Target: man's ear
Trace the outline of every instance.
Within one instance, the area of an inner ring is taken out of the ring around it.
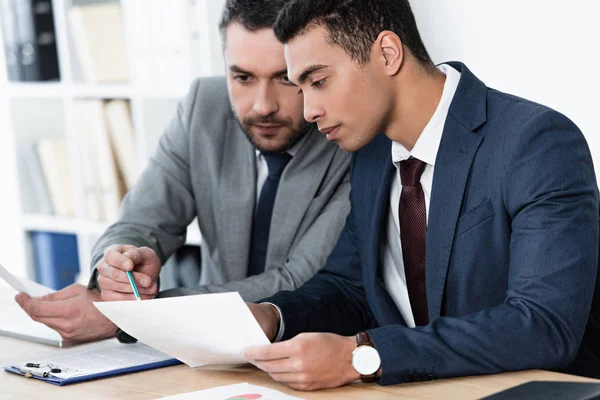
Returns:
[[[404,52],[402,42],[398,35],[390,31],[382,31],[379,35],[375,42],[375,49],[379,54],[379,59],[382,60],[385,73],[390,76],[394,76],[400,71],[404,57]]]

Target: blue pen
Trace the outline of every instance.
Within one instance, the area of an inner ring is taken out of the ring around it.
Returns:
[[[136,300],[141,301],[141,297],[138,290],[132,274],[131,271],[127,271],[127,275],[130,283],[133,289],[136,299]]]

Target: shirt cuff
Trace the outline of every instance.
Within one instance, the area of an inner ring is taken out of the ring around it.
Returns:
[[[264,302],[259,304],[267,304],[272,306],[275,307],[279,315],[279,327],[278,332],[275,339],[274,338],[273,343],[280,342],[284,334],[285,326],[283,317],[281,309],[276,305],[272,303],[268,302]]]
[[[87,286],[87,289],[90,290],[96,289],[101,292],[101,290],[97,280],[98,276],[98,272],[99,273],[97,268],[94,268]]]

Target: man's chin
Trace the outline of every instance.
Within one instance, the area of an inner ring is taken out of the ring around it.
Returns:
[[[263,153],[280,153],[285,151],[289,149],[288,141],[275,140],[264,140],[258,139],[260,140],[252,140],[252,144],[253,144],[255,148]]]
[[[265,134],[254,132],[249,136],[251,142],[255,148],[264,153],[280,153],[286,151],[297,142],[297,141],[292,132],[282,132],[275,134]]]

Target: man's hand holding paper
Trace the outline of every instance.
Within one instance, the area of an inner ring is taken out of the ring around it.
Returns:
[[[270,345],[270,342],[250,310],[237,292],[210,294],[138,301],[98,302],[94,303],[97,308],[123,330],[143,343],[172,356],[192,367],[211,364],[230,364],[245,363],[244,350],[249,347]]]

